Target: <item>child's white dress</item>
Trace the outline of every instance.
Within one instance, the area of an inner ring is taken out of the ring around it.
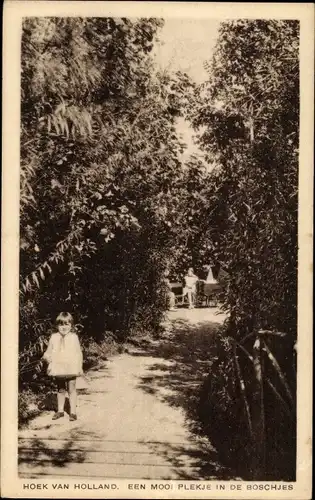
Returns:
[[[71,378],[80,376],[83,372],[83,358],[80,343],[76,333],[70,332],[65,335],[62,335],[58,332],[51,335],[47,349],[43,356],[43,357],[48,363],[47,375],[54,377]]]

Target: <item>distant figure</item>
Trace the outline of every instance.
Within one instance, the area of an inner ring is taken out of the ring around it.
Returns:
[[[194,307],[194,303],[196,292],[196,285],[198,281],[198,277],[194,274],[193,268],[189,268],[187,274],[184,279],[185,283],[185,286],[183,290],[183,297],[188,296],[189,309],[195,308]]]
[[[56,420],[64,416],[64,410],[66,391],[68,392],[70,405],[70,421],[77,420],[76,407],[76,379],[84,372],[82,367],[83,361],[82,351],[79,340],[74,328],[74,322],[71,314],[62,312],[58,316],[56,320],[57,331],[51,335],[46,352],[44,353],[43,358],[48,363],[47,374],[56,380],[58,390],[57,397],[58,409],[52,420]]]
[[[210,264],[208,274],[206,279],[205,282],[205,283],[209,284],[208,283],[214,284],[218,283],[217,280],[214,279],[213,274],[212,268]]]

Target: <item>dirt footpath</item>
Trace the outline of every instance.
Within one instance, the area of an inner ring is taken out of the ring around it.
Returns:
[[[52,412],[46,412],[32,421],[27,428],[19,432],[19,474],[25,478],[49,476],[90,478],[175,479],[218,479],[225,476],[224,468],[219,464],[215,451],[207,441],[199,437],[191,430],[182,399],[193,393],[195,388],[200,382],[198,378],[206,361],[198,353],[197,341],[199,327],[203,339],[211,336],[213,325],[222,322],[223,316],[216,316],[214,309],[194,310],[180,310],[169,314],[169,334],[143,347],[132,347],[128,352],[115,356],[96,371],[90,371],[87,375],[88,385],[78,393],[78,420],[70,423],[68,415],[57,421],[52,421]],[[189,349],[197,353],[189,366],[184,357]],[[177,325],[176,334],[171,331],[172,325]]]

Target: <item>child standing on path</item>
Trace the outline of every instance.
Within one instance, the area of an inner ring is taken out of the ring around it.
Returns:
[[[66,391],[68,391],[70,407],[70,421],[77,420],[76,407],[76,401],[77,397],[76,390],[76,380],[78,376],[82,375],[83,371],[82,365],[83,361],[82,351],[78,337],[74,330],[74,322],[71,314],[62,312],[58,316],[56,320],[57,328],[57,332],[51,335],[47,349],[42,358],[48,363],[47,374],[56,379],[58,390],[57,396],[58,410],[53,417],[54,421],[64,416],[64,410]]]

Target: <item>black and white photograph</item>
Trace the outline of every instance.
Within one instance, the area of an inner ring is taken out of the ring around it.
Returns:
[[[242,494],[251,498],[274,493],[274,498],[293,498],[297,476],[298,374],[311,360],[298,358],[301,336],[311,338],[311,313],[306,311],[306,329],[300,331],[300,265],[311,266],[309,235],[304,261],[299,253],[302,215],[300,210],[301,140],[301,19],[237,15],[217,16],[214,8],[205,16],[181,16],[179,5],[176,15],[147,15],[145,9],[127,15],[85,14],[27,15],[26,8],[21,20],[19,44],[19,160],[18,315],[16,393],[17,471],[25,496],[50,494],[39,490],[37,484],[55,484],[55,489],[67,490],[71,480],[74,494],[122,498],[121,479],[132,497],[217,498],[220,493],[230,499],[245,484]],[[313,164],[310,156],[303,167],[312,181]],[[305,195],[311,209],[312,191]],[[310,385],[310,371],[305,379],[306,390]]]

